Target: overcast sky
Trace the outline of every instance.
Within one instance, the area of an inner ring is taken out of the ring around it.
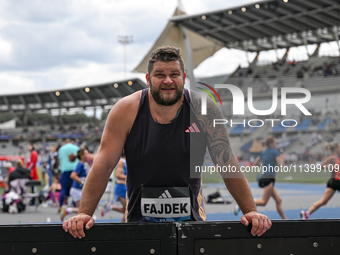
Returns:
[[[118,35],[133,35],[133,42],[128,47],[128,70],[133,70],[149,50],[166,25],[177,5],[177,0],[145,0],[141,1],[133,0],[59,0],[55,1],[37,0],[0,0],[0,95],[7,94],[66,88],[97,84],[124,79],[123,47],[118,41]],[[223,49],[201,64],[195,71],[195,76],[207,76],[232,72],[239,64],[246,65],[246,54],[240,51]],[[227,8],[256,1],[248,0],[182,0],[183,7],[187,14],[196,14],[221,8]],[[128,73],[128,78],[136,77],[143,78],[144,74]],[[263,58],[270,57],[274,53],[264,53]]]

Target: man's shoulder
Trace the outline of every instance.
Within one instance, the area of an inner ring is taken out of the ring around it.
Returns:
[[[59,153],[64,151],[68,149],[67,148],[72,144],[68,143],[63,145],[62,145],[59,150]]]
[[[196,114],[200,112],[201,98],[200,94],[197,92],[196,91],[187,89],[189,98],[186,98],[189,100],[189,104],[193,107],[192,108]]]
[[[74,171],[81,171],[84,167],[85,169],[85,165],[80,161],[79,161]]]
[[[63,152],[68,152],[70,150],[78,150],[79,148],[78,146],[71,143],[67,143],[69,144],[66,144],[60,147],[59,152],[58,150],[59,154],[65,153]]]
[[[65,145],[67,144],[63,145],[59,148],[58,152],[58,156],[65,148]]]
[[[121,99],[113,106],[108,115],[103,133],[103,137],[106,136],[106,141],[115,142],[116,139],[125,137],[129,132],[132,126],[137,115],[141,97],[143,91],[138,91]]]
[[[139,105],[140,99],[142,94],[142,90],[140,91],[134,92],[134,93],[124,97],[118,101],[117,106],[122,107],[120,108],[130,107],[134,107]]]
[[[188,90],[190,99],[190,103],[196,108],[201,106],[202,100],[202,95],[198,92],[194,90]],[[207,107],[210,108],[216,108],[216,105],[212,98],[208,97],[204,97],[206,101]]]
[[[132,115],[137,112],[141,97],[142,93],[142,91],[137,91],[137,92],[122,98],[114,105],[109,116],[109,118],[114,118],[115,121],[128,118]]]
[[[197,91],[189,90],[190,99],[190,103],[194,112],[199,119],[205,122],[210,121],[214,119],[224,119],[221,109],[217,103],[213,101],[213,99],[208,96],[207,97]]]
[[[188,89],[187,90],[189,94],[189,98],[190,96],[191,101],[196,100],[201,100],[201,96],[200,95],[197,91]]]
[[[80,149],[79,148],[79,146],[75,145],[76,144],[71,144],[72,148]]]

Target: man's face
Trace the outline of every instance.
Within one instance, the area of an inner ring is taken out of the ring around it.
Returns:
[[[156,102],[161,105],[168,106],[176,104],[181,98],[183,94],[185,78],[186,74],[182,72],[179,61],[163,62],[158,61],[154,63],[153,69],[149,77],[149,73],[146,76],[148,86],[150,86],[150,91],[153,98]]]

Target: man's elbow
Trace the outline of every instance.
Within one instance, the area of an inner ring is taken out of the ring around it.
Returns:
[[[72,172],[70,176],[70,178],[74,180],[76,178],[77,174],[74,172]]]

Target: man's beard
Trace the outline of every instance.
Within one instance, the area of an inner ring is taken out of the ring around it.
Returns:
[[[162,95],[160,86],[158,90],[154,89],[150,79],[150,91],[153,98],[159,105],[168,106],[170,106],[176,104],[181,98],[183,94],[183,86],[181,90],[181,88],[175,87],[175,93],[173,97],[168,97],[166,98]]]

